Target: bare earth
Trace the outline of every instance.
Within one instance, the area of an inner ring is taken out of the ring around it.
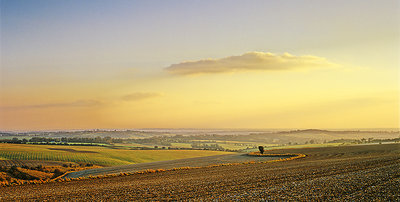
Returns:
[[[104,200],[146,201],[151,200],[319,200],[328,201],[334,200],[367,201],[373,200],[400,201],[400,144],[389,144],[386,145],[350,146],[342,147],[298,149],[267,151],[271,153],[299,153],[308,154],[305,158],[289,161],[260,164],[250,164],[181,170],[97,179],[91,179],[68,182],[57,182],[38,185],[28,185],[8,187],[0,187],[0,201],[29,200],[75,200],[82,201],[93,200],[97,201]]]

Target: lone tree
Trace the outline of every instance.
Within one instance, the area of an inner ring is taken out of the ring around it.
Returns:
[[[259,146],[258,148],[261,154],[265,153],[264,152],[264,147],[263,146]]]

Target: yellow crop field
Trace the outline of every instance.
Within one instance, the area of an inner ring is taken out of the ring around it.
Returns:
[[[172,148],[173,147],[184,148],[192,148],[191,143],[171,143]]]
[[[82,162],[106,166],[130,164],[178,159],[226,154],[229,152],[194,150],[140,150],[114,149],[105,147],[91,146],[71,146],[49,145],[12,144],[0,144],[0,159],[7,160],[35,160],[52,161],[75,162]]]

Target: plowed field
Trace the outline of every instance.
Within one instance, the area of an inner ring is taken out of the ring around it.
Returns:
[[[27,200],[80,200],[85,201],[92,200],[96,201],[105,200],[145,201],[152,200],[238,200],[318,200],[329,201],[333,200],[366,201],[376,200],[395,201],[400,200],[400,144],[384,145],[352,146],[325,148],[313,148],[267,151],[271,153],[300,153],[307,154],[307,157],[290,161],[277,162],[262,164],[249,164],[181,170],[97,179],[90,179],[67,182],[57,182],[38,185],[26,185],[0,188],[0,200],[4,201]]]

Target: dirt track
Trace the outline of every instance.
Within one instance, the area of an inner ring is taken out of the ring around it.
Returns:
[[[251,164],[182,170],[97,179],[90,179],[78,181],[7,187],[0,188],[0,200],[8,201],[23,200],[120,200],[136,201],[153,200],[300,200],[352,200],[359,201],[382,200],[400,201],[400,144],[393,144],[389,145],[379,145],[283,150],[270,151],[273,153],[306,153],[308,157],[291,161],[262,164]]]

